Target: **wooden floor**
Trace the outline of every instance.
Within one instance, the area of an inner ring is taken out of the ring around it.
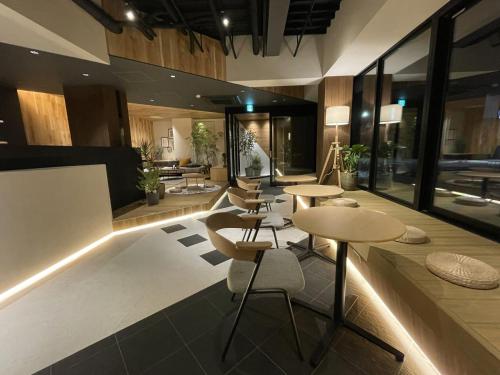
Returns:
[[[221,182],[211,181],[215,184],[221,186],[221,189],[215,192],[203,193],[187,195],[173,195],[165,194],[165,198],[160,200],[159,205],[149,206],[145,202],[138,202],[124,209],[114,212],[113,227],[114,230],[119,230],[167,219],[181,216],[210,209],[224,193],[229,185],[227,182]]]
[[[356,251],[350,253],[350,258],[372,285],[427,354],[444,374],[487,374],[500,373],[500,288],[489,290],[477,290],[461,287],[445,281],[431,274],[425,267],[425,257],[432,252],[452,252],[467,255],[486,262],[500,271],[500,244],[447,223],[364,191],[345,192],[344,196],[356,199],[362,207],[382,211],[401,220],[405,224],[415,226],[427,232],[431,242],[426,244],[410,245],[392,241],[380,244],[364,245],[357,244],[351,245]]]

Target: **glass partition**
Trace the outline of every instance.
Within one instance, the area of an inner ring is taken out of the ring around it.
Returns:
[[[484,0],[456,17],[453,34],[453,42],[446,95],[444,119],[442,126],[441,148],[433,203],[435,207],[491,225],[500,227],[500,39],[500,3],[496,0]]]
[[[413,203],[416,179],[417,161],[419,154],[419,138],[427,75],[427,64],[430,42],[430,28],[427,28],[398,48],[384,59],[384,63],[380,115],[377,151],[378,155],[377,164],[376,190],[406,202]]]
[[[356,109],[352,114],[358,118],[353,118],[353,125],[357,133],[355,136],[356,142],[364,145],[368,147],[368,152],[361,156],[358,167],[358,183],[361,187],[368,188],[370,171],[371,150],[373,137],[376,90],[377,68],[375,67],[366,73],[356,78],[354,98]]]

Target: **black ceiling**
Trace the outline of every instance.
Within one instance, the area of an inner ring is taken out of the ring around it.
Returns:
[[[220,38],[211,6],[212,2],[219,17],[227,17],[230,21],[230,26],[226,29],[228,34],[237,35],[251,35],[251,27],[252,13],[256,12],[259,36],[264,34],[265,16],[267,4],[267,0],[143,0],[128,0],[128,3],[141,13],[141,18],[151,27],[183,28],[184,25],[179,17],[179,12],[192,30],[216,39]],[[284,35],[300,35],[303,29],[304,34],[325,34],[336,12],[339,8],[341,0],[290,0]],[[256,4],[256,10],[252,9],[252,4]]]

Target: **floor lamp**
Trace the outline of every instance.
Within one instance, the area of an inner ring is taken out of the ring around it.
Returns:
[[[318,183],[322,184],[325,177],[333,173],[337,173],[338,186],[341,187],[340,172],[341,161],[340,158],[340,153],[341,149],[338,137],[338,126],[348,125],[350,118],[350,106],[332,106],[326,108],[325,126],[335,126],[336,128],[335,141],[330,144],[329,150],[326,158],[324,162],[321,174]],[[333,164],[332,169],[329,173],[325,173],[333,153]]]

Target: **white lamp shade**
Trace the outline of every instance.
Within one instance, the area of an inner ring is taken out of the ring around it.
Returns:
[[[344,125],[348,125],[350,118],[350,106],[332,106],[326,108],[326,118],[325,125],[329,126],[338,125],[336,126]]]
[[[380,118],[380,124],[386,124],[397,123],[401,122],[402,116],[403,108],[401,105],[397,104],[392,104],[388,105],[385,105],[381,107]]]

